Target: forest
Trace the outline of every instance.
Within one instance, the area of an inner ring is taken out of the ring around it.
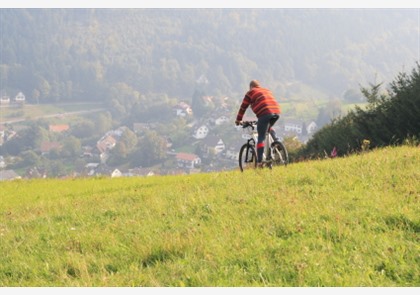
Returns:
[[[3,95],[12,95],[21,90],[31,101],[36,103],[74,101],[105,101],[111,104],[126,104],[123,92],[132,100],[148,98],[150,94],[164,94],[171,98],[190,100],[197,87],[211,95],[241,96],[250,79],[259,79],[284,100],[297,100],[342,98],[347,91],[359,92],[360,86],[379,82],[389,83],[399,72],[412,68],[418,56],[418,12],[414,9],[132,9],[21,9],[0,9],[1,41],[2,45],[0,58],[1,90]]]

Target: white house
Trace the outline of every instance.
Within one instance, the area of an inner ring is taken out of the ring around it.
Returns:
[[[223,115],[221,116],[215,120],[215,124],[218,125],[225,124],[223,123],[229,122],[229,118],[226,116]]]
[[[235,145],[229,147],[226,151],[226,158],[234,160],[238,160],[239,158],[239,153],[240,149],[244,143],[245,142],[236,142]]]
[[[109,135],[104,135],[97,143],[97,149],[101,152],[99,153],[103,153],[106,151],[112,150],[115,146],[117,141],[116,140],[113,136]]]
[[[21,179],[21,175],[20,177],[14,170],[1,170],[0,173],[0,181],[7,180]]]
[[[201,139],[205,138],[208,134],[209,132],[209,128],[205,125],[200,126],[198,129],[197,129],[193,135],[193,137],[197,139]]]
[[[21,92],[19,92],[15,97],[15,102],[18,103],[24,103],[26,99],[24,94]]]
[[[156,174],[149,168],[143,168],[137,167],[139,168],[135,168],[129,169],[127,173],[123,174],[125,176],[141,176],[148,177],[153,176]]]
[[[173,108],[176,115],[177,116],[185,117],[189,115],[192,115],[193,112],[191,106],[184,102],[180,102]]]
[[[314,133],[317,129],[317,124],[313,121],[310,123],[309,123],[306,129],[307,129],[307,133],[310,134]]]
[[[209,152],[214,151],[215,154],[219,154],[221,152],[225,150],[225,145],[222,139],[216,136],[212,135],[213,136],[208,136],[203,142],[206,147],[207,151],[207,153],[211,153]]]
[[[300,134],[302,133],[303,123],[300,121],[286,121],[284,127],[284,131],[287,132],[293,133]]]
[[[4,159],[3,156],[0,156],[0,168],[6,168],[6,164]]]
[[[122,172],[118,169],[115,169],[111,174],[111,178],[120,177],[122,176]]]
[[[85,170],[86,168],[87,175],[92,176],[94,175],[96,170],[99,166],[101,164],[97,163],[89,163],[85,165]]]
[[[1,97],[0,98],[0,104],[9,104],[10,102],[10,97],[5,95]]]

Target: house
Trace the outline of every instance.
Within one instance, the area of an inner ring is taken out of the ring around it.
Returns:
[[[193,112],[192,109],[189,104],[188,104],[184,102],[179,102],[178,104],[173,107],[174,112],[176,115],[177,116],[185,117],[191,115],[192,115]]]
[[[113,136],[109,135],[106,135],[100,139],[97,143],[97,147],[101,154],[102,153],[103,153],[114,148],[116,144],[116,140]]]
[[[314,133],[317,129],[317,124],[313,121],[310,123],[309,123],[306,129],[307,129],[307,133],[310,134]]]
[[[149,168],[142,168],[138,167],[140,168],[133,168],[128,170],[128,173],[125,174],[125,176],[141,176],[148,177],[153,176],[156,174]]]
[[[63,124],[59,125],[49,125],[49,131],[59,133],[65,132],[66,131],[70,129],[68,128],[70,128],[68,124]]]
[[[116,173],[113,175],[117,176],[119,174],[117,170],[116,172],[116,169],[111,169],[105,165],[101,165],[100,163],[91,162],[87,164],[86,164],[84,168],[83,174],[90,176],[112,176],[113,173]]]
[[[116,170],[113,170],[111,174],[111,178],[120,177],[122,176],[122,172],[118,169],[114,169]]]
[[[3,156],[0,156],[0,168],[2,169],[6,167],[6,163]]]
[[[166,146],[167,148],[171,148],[173,146],[173,142],[171,138],[167,137],[164,137],[164,138],[166,142]]]
[[[3,137],[4,142],[6,142],[10,140],[17,135],[17,132],[12,130],[4,129],[0,126],[0,138]]]
[[[207,154],[214,153],[214,154],[218,154],[224,150],[225,150],[225,145],[222,139],[219,137],[212,135],[207,137],[203,140],[203,143],[206,149]]]
[[[198,84],[208,84],[209,82],[208,78],[203,74],[196,80],[197,85]]]
[[[0,124],[0,146],[2,146],[5,141],[6,129],[6,127],[5,126]]]
[[[205,138],[208,134],[209,132],[209,128],[205,125],[200,126],[198,129],[197,129],[193,135],[193,137],[197,139],[201,139]]]
[[[0,181],[10,180],[21,179],[21,175],[20,177],[14,170],[0,170]]]
[[[103,136],[97,143],[97,149],[98,149],[100,153],[99,157],[102,164],[105,164],[109,158],[110,157],[109,152],[111,150],[116,146],[117,141],[114,137],[114,136],[108,134],[108,135]]]
[[[21,92],[19,92],[15,97],[15,102],[17,103],[21,103],[19,104],[25,103],[25,99],[26,101],[25,95]]]
[[[95,169],[101,164],[97,163],[87,163],[85,166],[85,168],[90,169]]]
[[[130,129],[129,128],[125,126],[122,126],[116,129],[117,130],[112,130],[107,133],[107,135],[110,135],[114,137],[115,138],[120,138],[124,132],[127,132],[125,131]]]
[[[87,163],[85,166],[85,170],[87,175],[91,176],[95,174],[96,170],[99,166],[101,164],[97,163]]]
[[[47,178],[47,174],[45,169],[40,168],[36,167],[32,167],[34,168],[28,168],[26,171],[26,178],[30,179],[35,178]]]
[[[286,133],[290,133],[301,134],[303,129],[303,122],[300,121],[290,120],[286,122],[285,121],[284,130]]]
[[[40,147],[40,151],[42,155],[48,154],[49,153],[53,150],[57,151],[61,150],[62,146],[63,145],[58,142],[55,142],[45,141],[41,143]]]
[[[245,142],[240,142],[238,141],[233,145],[228,148],[227,148],[226,152],[225,157],[232,160],[236,160],[235,161],[239,159],[239,155],[240,149],[244,143]]]
[[[201,164],[201,160],[198,156],[194,154],[184,153],[177,153],[176,156],[178,167],[192,169],[196,168],[197,166]]]
[[[80,156],[82,158],[92,158],[94,155],[94,148],[91,146],[82,146],[82,152]]]
[[[136,134],[140,134],[146,130],[152,129],[151,128],[151,127],[149,123],[133,123],[133,130]]]
[[[215,124],[217,125],[221,125],[225,123],[229,122],[229,118],[226,116],[223,115],[219,117],[215,120]]]
[[[101,164],[106,164],[106,163],[110,157],[110,155],[108,151],[103,151],[105,152],[100,153],[99,157]]]
[[[10,102],[10,97],[6,95],[5,95],[1,97],[0,98],[0,105],[3,104],[9,104]]]

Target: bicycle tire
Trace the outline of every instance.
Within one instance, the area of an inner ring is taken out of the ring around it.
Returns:
[[[244,144],[241,148],[239,154],[239,165],[241,172],[248,169],[256,169],[257,165],[257,155],[255,150],[253,146],[248,144]]]
[[[282,142],[277,141],[272,144],[273,156],[273,165],[278,166],[284,165],[285,166],[289,163],[289,159],[288,152],[285,146]]]

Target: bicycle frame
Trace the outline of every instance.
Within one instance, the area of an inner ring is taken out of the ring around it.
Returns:
[[[273,162],[273,150],[272,146],[274,142],[274,140],[271,135],[269,131],[271,126],[267,128],[265,141],[264,142],[264,149],[262,163],[270,168],[272,168]],[[247,141],[246,145],[247,145],[251,146],[256,152],[256,144],[258,141],[258,133],[256,129],[256,126],[257,122],[256,121],[252,122],[244,122],[243,127],[244,128],[249,128],[248,131],[248,135],[250,135],[250,137]]]

